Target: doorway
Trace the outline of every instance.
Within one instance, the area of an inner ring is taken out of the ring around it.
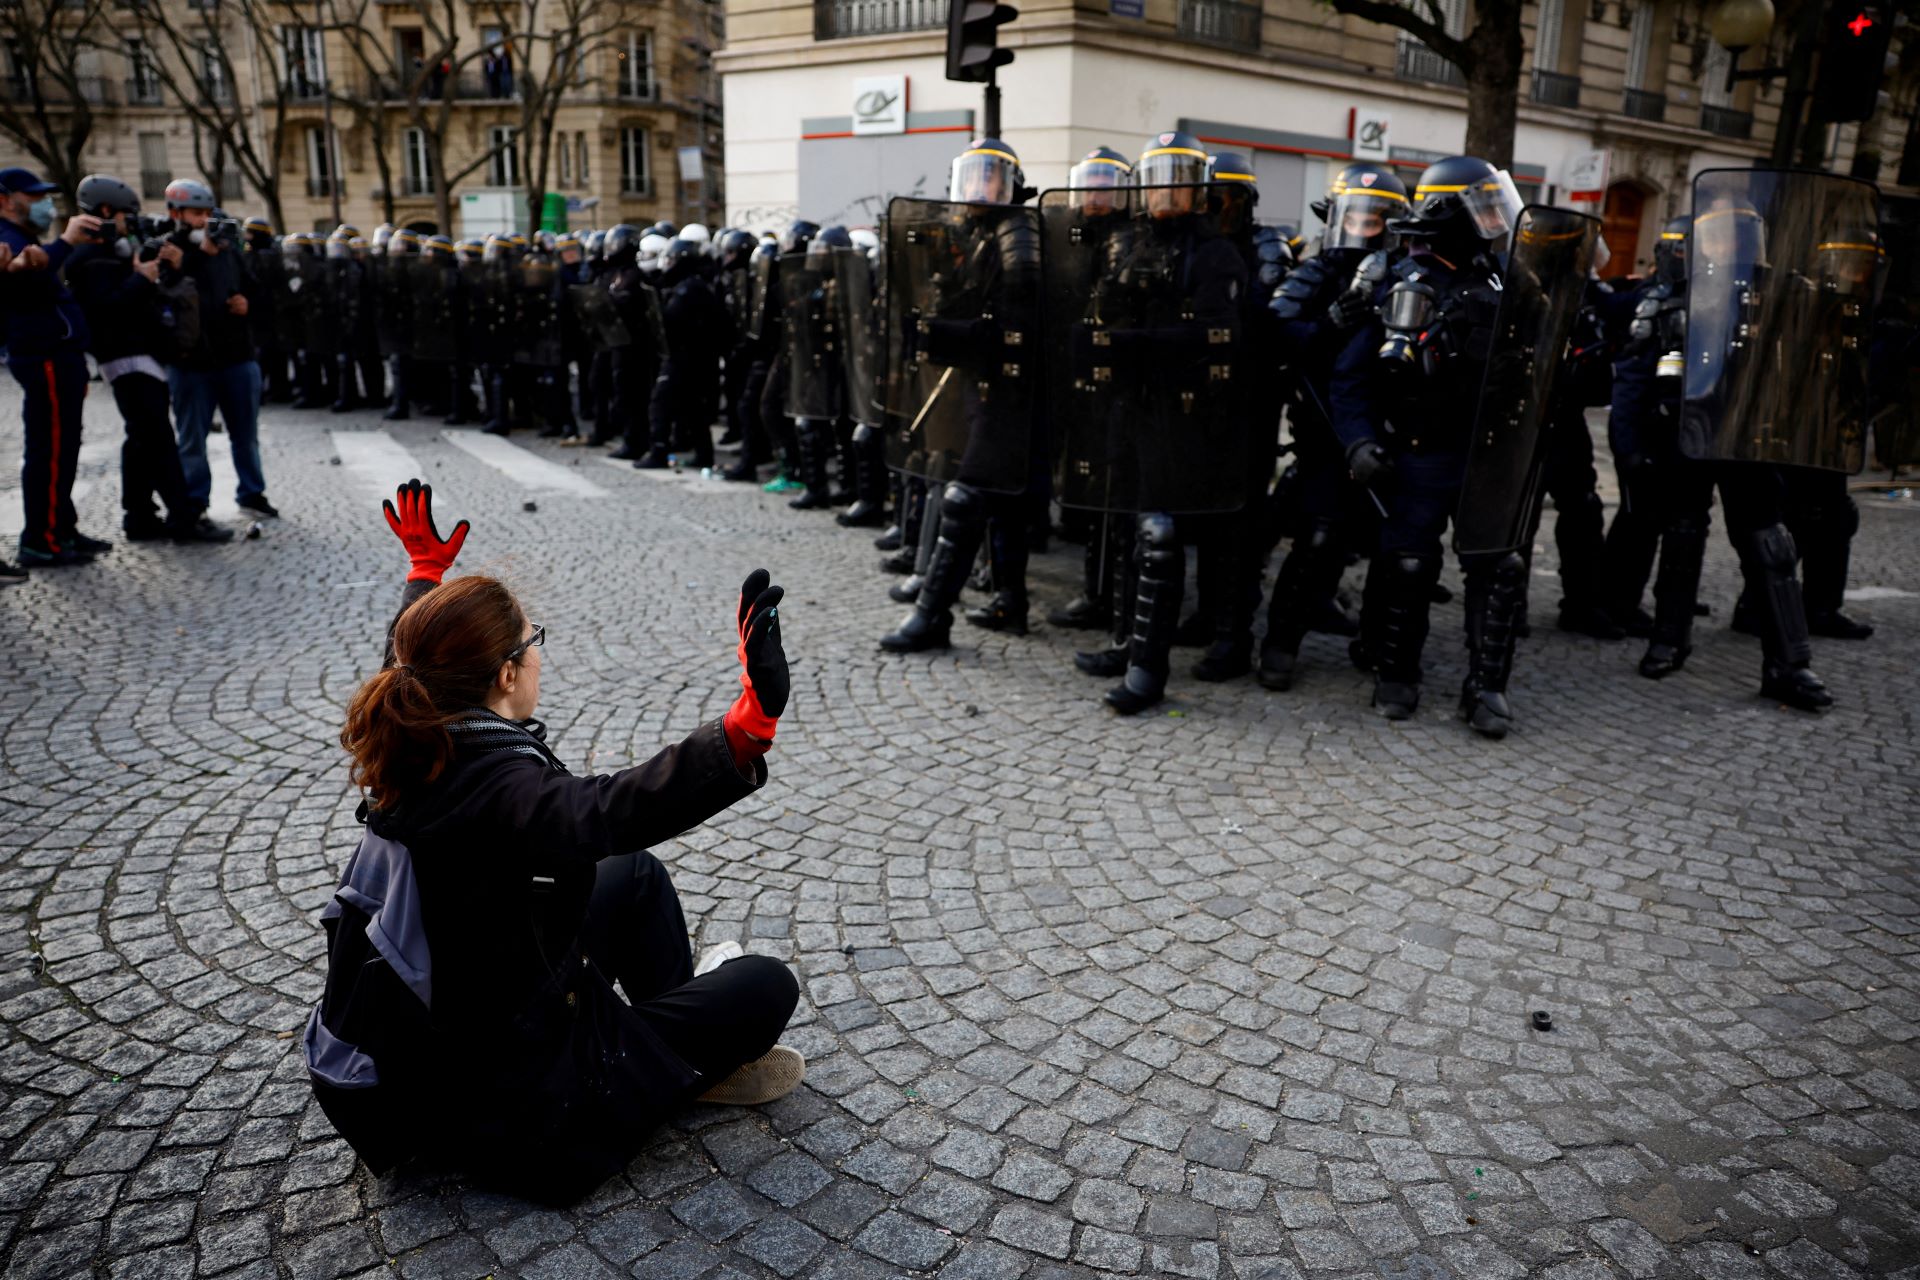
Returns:
[[[1640,253],[1643,217],[1648,193],[1636,183],[1617,182],[1607,187],[1602,214],[1602,235],[1610,255],[1610,263],[1606,270],[1608,277],[1646,274],[1651,268],[1651,257]]]

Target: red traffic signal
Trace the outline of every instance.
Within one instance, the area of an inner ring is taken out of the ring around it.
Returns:
[[[952,0],[949,13],[946,78],[955,81],[987,83],[992,81],[994,69],[1013,61],[1014,52],[997,48],[997,28],[1016,19],[1019,11],[1010,5],[996,3],[992,0]]]
[[[1813,92],[1812,119],[1824,122],[1860,121],[1873,115],[1885,73],[1893,28],[1881,4],[1863,4],[1856,0],[1831,5],[1826,15],[1826,30]]]

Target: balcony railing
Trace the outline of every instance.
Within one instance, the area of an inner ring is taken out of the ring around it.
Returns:
[[[1464,78],[1459,68],[1453,63],[1419,42],[1410,39],[1400,41],[1397,46],[1396,73],[1399,78],[1456,86],[1464,86]]]
[[[1624,91],[1622,110],[1627,117],[1650,122],[1663,122],[1667,101],[1664,95],[1637,89],[1629,88]]]
[[[126,104],[132,106],[160,106],[164,101],[162,84],[156,79],[141,80],[133,79],[125,82]]]
[[[619,98],[626,101],[647,102],[659,101],[659,83],[651,77],[639,78],[630,78],[622,76],[618,81],[617,94]]]
[[[1536,69],[1532,74],[1532,95],[1535,101],[1552,106],[1570,109],[1578,108],[1581,82],[1577,76]]]
[[[142,168],[140,172],[141,192],[143,199],[156,201],[164,198],[166,188],[172,175],[169,170],[148,169]]]
[[[449,86],[457,99],[473,101],[508,101],[518,99],[517,88],[512,74],[497,74],[490,76],[482,72],[466,72],[450,81]]]
[[[295,103],[320,103],[327,95],[326,86],[321,82],[309,79],[303,75],[296,74],[288,78],[286,88],[288,101]]]
[[[1177,33],[1182,39],[1249,52],[1258,52],[1261,42],[1262,8],[1257,4],[1240,3],[1235,0],[1180,0],[1176,28]]]
[[[28,103],[38,101],[51,105],[72,105],[76,100],[91,104],[103,104],[109,101],[108,81],[102,77],[77,77],[71,86],[49,77],[35,77],[17,72],[0,78],[0,97],[14,103]]]
[[[1747,139],[1751,134],[1753,119],[1751,113],[1740,111],[1725,107],[1708,104],[1702,107],[1701,128],[1716,135],[1737,139]]]
[[[435,193],[435,183],[430,175],[406,174],[401,177],[400,194],[405,197],[419,197],[430,196]]]
[[[346,192],[343,180],[329,176],[311,176],[307,178],[307,192],[310,197],[330,196],[337,193],[344,196]]]
[[[947,22],[950,0],[815,0],[815,39],[829,39],[920,31],[943,28]]]

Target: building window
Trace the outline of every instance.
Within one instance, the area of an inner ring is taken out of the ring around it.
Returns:
[[[153,105],[161,102],[161,85],[144,41],[139,39],[128,39],[126,43],[129,67],[128,100],[131,105]]]
[[[425,130],[413,126],[403,132],[404,184],[404,194],[411,196],[430,195],[434,190],[431,158]]]
[[[1400,33],[1396,47],[1397,72],[1402,78],[1458,85],[1464,84],[1464,78],[1456,65],[1433,51],[1409,33]],[[1457,39],[1463,39],[1466,31],[1467,0],[1437,0],[1443,31]]]
[[[1630,32],[1630,43],[1625,80],[1626,88],[1644,91],[1655,87],[1648,84],[1656,10],[1653,4],[1643,2],[1634,8]]]
[[[563,188],[572,186],[572,148],[566,134],[561,134],[556,145],[559,184]]]
[[[488,147],[493,154],[489,164],[489,184],[496,187],[511,187],[519,183],[516,130],[509,126],[491,126],[488,131]]]
[[[337,134],[330,138],[324,126],[308,126],[305,130],[309,194],[315,196],[331,195],[336,189],[340,170]]]
[[[621,129],[621,190],[624,195],[651,195],[649,140],[649,131],[644,128],[630,127]]]
[[[1732,103],[1732,92],[1727,83],[1729,72],[1733,64],[1733,56],[1730,51],[1716,42],[1709,40],[1701,86],[1701,99],[1704,106],[1727,107]]]
[[[209,41],[201,44],[201,82],[207,98],[210,102],[223,104],[232,101],[231,88],[221,50],[217,43]]]
[[[165,189],[170,179],[167,139],[164,133],[144,132],[137,135],[142,195],[144,199],[159,200],[164,198]]]
[[[652,100],[656,97],[653,51],[653,33],[649,31],[630,31],[616,52],[619,62],[619,97]]]
[[[289,94],[297,100],[312,100],[322,96],[326,73],[323,32],[316,28],[297,26],[284,26],[281,30],[284,72]]]
[[[591,179],[587,133],[581,130],[576,136],[577,163],[578,179],[582,186],[588,185]]]

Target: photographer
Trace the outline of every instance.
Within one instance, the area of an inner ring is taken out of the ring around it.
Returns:
[[[137,219],[139,200],[132,187],[109,175],[91,175],[80,182],[76,199],[82,213],[96,220],[94,235],[75,250],[65,267],[67,278],[85,314],[92,337],[91,350],[123,416],[126,433],[121,455],[123,528],[129,541],[226,542],[233,533],[210,522],[189,499],[169,412],[170,403],[165,364],[176,357],[176,336],[190,307],[174,303],[174,289],[191,290],[179,273],[185,252],[171,241],[147,245],[137,256],[129,225]],[[167,509],[164,522],[155,508],[156,495]],[[163,293],[163,276],[172,288]]]
[[[10,371],[23,389],[25,435],[22,480],[25,519],[19,542],[21,570],[0,561],[0,582],[21,582],[26,567],[51,567],[85,563],[111,545],[78,533],[71,495],[80,442],[83,402],[89,377],[84,355],[89,338],[86,319],[59,274],[77,245],[98,229],[97,220],[81,215],[70,219],[61,237],[43,246],[38,239],[53,223],[53,186],[22,167],[0,170],[0,251],[5,251],[4,273],[0,273],[0,304]]]
[[[232,219],[216,216],[212,189],[197,180],[181,178],[168,183],[164,196],[176,229],[167,239],[182,250],[181,271],[197,288],[200,320],[198,339],[168,371],[181,461],[189,499],[202,515],[209,505],[211,480],[205,445],[217,407],[230,439],[240,506],[272,518],[279,514],[266,497],[257,432],[262,383],[247,323],[250,304],[239,251],[239,227]]]

